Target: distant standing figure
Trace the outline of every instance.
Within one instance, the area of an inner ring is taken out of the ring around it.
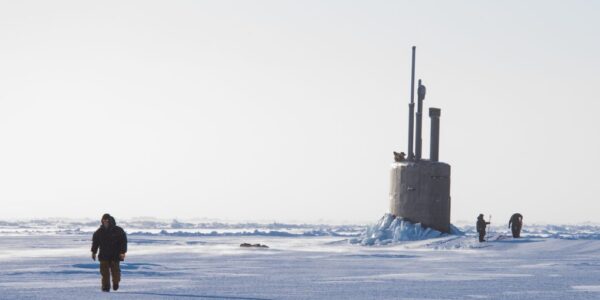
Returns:
[[[490,224],[490,222],[486,222],[484,219],[484,215],[482,214],[480,214],[477,219],[476,227],[479,234],[479,242],[485,242],[486,226]]]
[[[511,216],[508,226],[512,231],[513,238],[519,238],[522,227],[523,222],[522,224],[523,217],[520,213],[516,213]]]
[[[93,235],[92,250],[92,258],[95,262],[98,249],[100,249],[98,257],[100,264],[100,271],[102,278],[102,292],[110,292],[110,278],[112,273],[113,291],[118,290],[121,275],[120,270],[120,261],[124,261],[127,250],[127,238],[123,229],[117,225],[115,220],[110,214],[103,214],[101,221],[102,225],[96,231]]]

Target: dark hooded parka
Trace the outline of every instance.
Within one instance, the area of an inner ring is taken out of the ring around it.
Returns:
[[[477,219],[476,227],[479,234],[479,242],[483,242],[486,240],[484,240],[486,232],[486,228],[489,223],[490,225],[490,222],[486,222],[484,219],[484,218],[483,214],[480,214]]]
[[[514,238],[519,238],[522,226],[522,223],[523,217],[520,213],[516,213],[511,216],[508,226],[511,228],[512,234]]]
[[[93,235],[93,241],[91,251],[95,253],[100,249],[98,259],[102,261],[120,261],[120,254],[123,254],[127,252],[127,239],[126,234],[122,228],[116,225],[116,222],[114,218],[108,214],[104,214],[103,219],[108,218],[109,222],[109,226],[106,229],[102,224]]]

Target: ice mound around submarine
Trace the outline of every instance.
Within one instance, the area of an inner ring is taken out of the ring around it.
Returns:
[[[458,228],[453,225],[450,225],[450,234],[444,233],[431,228],[424,227],[419,223],[414,223],[399,217],[395,217],[394,215],[387,213],[374,225],[368,228],[358,237],[350,240],[350,243],[369,246],[370,245],[385,245],[393,243],[397,243],[403,241],[410,241],[423,240],[444,237],[450,235],[465,235]]]

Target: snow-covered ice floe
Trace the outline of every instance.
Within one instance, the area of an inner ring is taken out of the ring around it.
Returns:
[[[447,236],[441,232],[411,223],[401,218],[394,218],[391,214],[386,214],[375,224],[367,226],[362,224],[348,225],[314,224],[264,223],[249,222],[239,223],[232,223],[220,221],[200,222],[184,222],[176,220],[139,219],[129,220],[117,220],[129,235],[152,236],[263,236],[294,237],[310,237],[325,236],[353,238],[354,243],[360,244],[364,241],[364,245],[383,245],[397,242],[421,240]],[[0,236],[25,235],[72,234],[76,235],[85,234],[90,234],[98,228],[100,220],[35,219],[19,221],[6,221],[0,220]],[[522,233],[523,237],[553,238],[575,240],[600,240],[600,225],[594,224],[564,225],[525,224]],[[450,235],[476,235],[474,219],[472,224],[457,226],[452,225]],[[505,223],[500,226],[493,225],[488,231],[493,235],[510,235]]]
[[[128,235],[151,236],[244,236],[268,236],[287,237],[320,236],[352,237],[358,236],[363,228],[363,225],[340,225],[316,224],[261,223],[249,222],[243,223],[211,222],[183,222],[176,220],[169,221],[157,220],[117,220],[119,225],[125,229]],[[81,221],[58,219],[11,221],[0,221],[0,236],[17,235],[77,234],[92,234],[98,227],[101,222],[91,220]]]
[[[119,291],[107,294],[100,291],[98,264],[90,259],[91,232],[98,226],[98,222],[36,221],[0,223],[0,299],[284,299],[600,299],[600,240],[593,238],[598,229],[592,225],[526,225],[523,239],[512,239],[505,228],[493,227],[486,243],[479,243],[473,230],[468,225],[460,228],[464,234],[441,234],[399,219],[395,221],[384,216],[375,226],[361,226],[261,224],[219,224],[168,222],[118,222],[128,231],[129,247],[127,258],[122,264],[122,281]],[[341,233],[345,235],[306,235],[302,233],[318,231]],[[241,243],[269,245],[269,248],[240,248]],[[374,238],[376,247],[361,246],[365,237]],[[286,232],[290,235],[269,234],[271,231]]]

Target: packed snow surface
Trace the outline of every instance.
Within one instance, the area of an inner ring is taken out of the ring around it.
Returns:
[[[84,222],[41,220],[0,223],[0,299],[276,299],[600,299],[600,252],[599,227],[594,225],[563,226],[559,225],[525,225],[523,238],[513,240],[505,226],[491,228],[487,243],[479,243],[471,225],[459,227],[465,235],[439,234],[399,219],[390,221],[384,216],[376,227],[319,225],[261,224],[248,223],[238,224],[202,223],[117,221],[128,232],[129,252],[122,266],[121,288],[117,292],[101,293],[98,262],[92,261],[90,255],[91,232],[98,226],[98,222]],[[270,248],[241,248],[240,243],[265,244]],[[372,246],[363,246],[364,237],[375,238]]]

